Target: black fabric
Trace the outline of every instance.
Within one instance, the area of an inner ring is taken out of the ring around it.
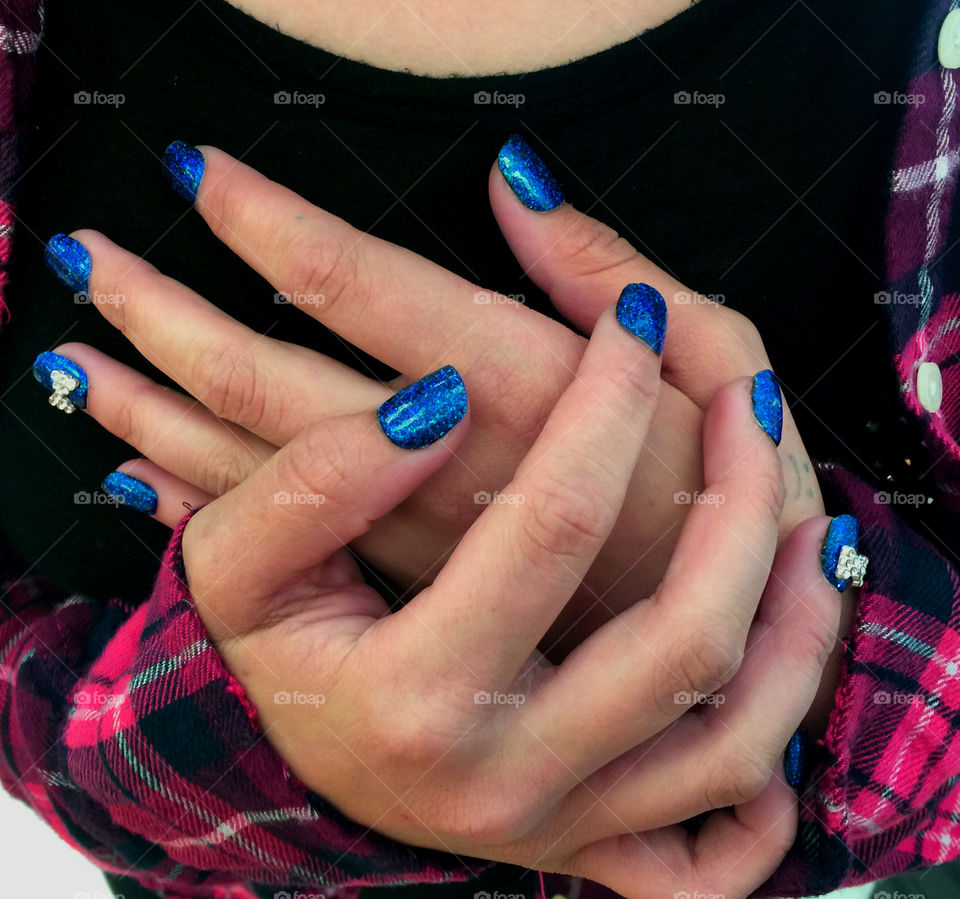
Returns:
[[[487,173],[501,142],[512,130],[524,134],[563,181],[569,201],[607,222],[686,284],[745,312],[758,324],[812,455],[882,477],[913,445],[894,436],[899,403],[876,292],[882,288],[882,219],[900,106],[873,102],[877,91],[903,91],[922,5],[908,2],[706,0],[641,38],[565,66],[517,76],[431,79],[354,64],[284,36],[222,2],[97,0],[82,4],[50,0],[40,61],[28,166],[24,178],[9,298],[13,318],[0,334],[0,528],[41,573],[58,584],[96,596],[142,597],[149,591],[167,531],[141,515],[103,505],[77,505],[74,493],[94,490],[104,475],[134,453],[82,414],[69,419],[49,408],[29,372],[34,355],[65,341],[84,341],[156,377],[156,373],[92,307],[79,305],[42,267],[43,242],[53,233],[87,226],[101,230],[258,330],[314,347],[381,376],[389,374],[294,308],[272,303],[273,290],[223,247],[160,178],[158,156],[172,138],[218,145],[357,226],[423,254],[486,287],[524,296],[530,305],[549,313],[549,303],[523,276],[497,229],[487,202]],[[475,104],[475,93],[492,90],[526,97],[522,107]],[[320,107],[276,104],[275,93],[324,93]],[[724,95],[722,107],[676,103],[680,91]],[[123,106],[76,104],[75,93],[123,94]]]

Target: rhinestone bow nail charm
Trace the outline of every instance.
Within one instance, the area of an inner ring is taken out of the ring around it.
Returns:
[[[80,385],[78,380],[59,370],[55,370],[50,373],[53,391],[49,398],[50,405],[68,414],[74,413],[76,407],[70,399],[70,394]]]
[[[868,563],[868,557],[857,553],[854,547],[847,545],[841,547],[835,574],[838,579],[843,580],[849,578],[853,587],[862,587]]]

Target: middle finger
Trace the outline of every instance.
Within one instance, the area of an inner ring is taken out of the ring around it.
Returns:
[[[219,417],[240,425],[274,445],[284,445],[312,421],[376,406],[390,395],[390,389],[317,352],[258,334],[174,279],[165,276],[145,260],[121,248],[98,232],[83,229],[71,236],[57,235],[48,244],[47,258],[58,277],[74,289],[88,294],[93,305],[134,344],[144,357]],[[323,384],[323,390],[309,389],[314,384]]]

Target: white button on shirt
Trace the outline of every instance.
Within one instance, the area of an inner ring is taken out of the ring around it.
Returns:
[[[946,17],[941,27],[938,44],[938,53],[940,62],[943,67],[949,69],[955,69],[960,68],[960,10],[953,10]]]
[[[942,376],[939,368],[935,363],[929,362],[920,363],[917,374],[916,387],[918,399],[921,405],[926,411],[934,413],[939,410],[942,400]]]

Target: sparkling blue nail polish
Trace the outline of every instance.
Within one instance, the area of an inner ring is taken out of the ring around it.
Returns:
[[[794,790],[798,790],[803,783],[806,765],[806,735],[804,729],[798,729],[792,737],[784,753],[784,762],[785,778],[787,782]]]
[[[395,394],[379,408],[377,415],[381,427],[388,438],[395,444],[403,448],[412,449],[425,447],[437,441],[453,428],[466,414],[468,403],[466,389],[461,377],[454,367],[446,366],[424,377]]]
[[[73,289],[75,293],[88,293],[91,268],[91,258],[89,252],[80,242],[65,234],[57,234],[48,241],[45,248],[45,262],[48,268],[62,283]]]
[[[824,575],[834,588],[842,593],[850,586],[851,578],[839,579],[836,575],[837,566],[840,556],[842,547],[849,546],[858,550],[859,530],[859,522],[855,516],[847,514],[836,517],[830,523],[821,551],[821,562]]]
[[[204,172],[205,161],[201,152],[191,145],[181,141],[175,141],[166,148],[163,159],[163,172],[166,179],[183,198],[192,203],[195,201],[198,188]]]
[[[51,352],[45,352],[38,355],[33,364],[33,373],[36,380],[51,392],[50,403],[65,412],[72,412],[76,408],[84,409],[87,404],[88,382],[86,373],[81,367],[67,357]]]
[[[659,291],[645,283],[632,283],[623,288],[616,307],[616,317],[621,326],[647,344],[658,354],[662,353],[667,317],[666,303]]]
[[[115,470],[105,478],[102,484],[102,489],[111,496],[121,501],[123,505],[149,515],[156,513],[158,499],[156,491],[149,485],[129,475]]]
[[[553,210],[564,203],[564,197],[559,184],[542,160],[521,136],[511,135],[498,153],[498,166],[506,181],[520,201],[531,210],[542,212]]]
[[[753,379],[752,392],[752,401],[755,418],[761,427],[776,444],[780,444],[782,436],[783,412],[782,394],[779,382],[775,374],[770,370],[765,370],[756,374]]]

